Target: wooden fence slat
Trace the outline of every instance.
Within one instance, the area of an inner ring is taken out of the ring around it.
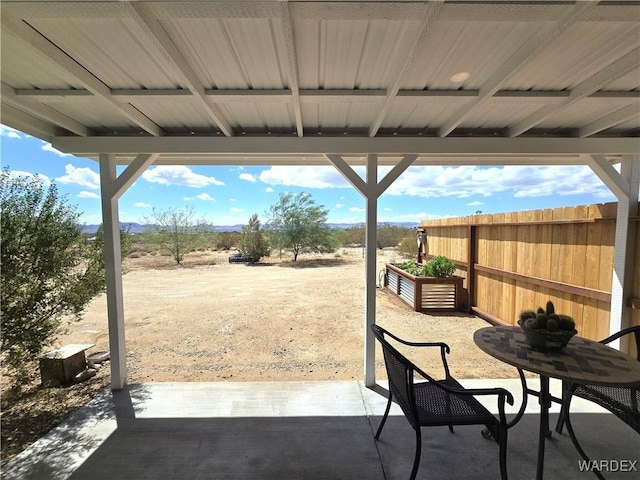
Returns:
[[[489,215],[475,215],[438,221],[423,221],[421,225],[427,227],[429,255],[443,254],[467,268],[461,274],[473,274],[466,279],[467,286],[471,285],[469,305],[500,323],[514,324],[520,311],[546,305],[547,300],[553,300],[557,311],[574,316],[580,335],[598,340],[609,334],[610,296],[614,250],[616,203],[586,206],[569,207]],[[640,233],[635,238],[635,257],[633,261],[633,284],[630,298],[640,299]],[[640,324],[640,307],[632,310],[632,324]],[[640,217],[632,218],[636,225],[640,224]],[[469,244],[472,233],[474,245]]]

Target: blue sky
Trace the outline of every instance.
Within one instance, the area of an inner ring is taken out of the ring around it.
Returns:
[[[279,193],[307,191],[317,203],[328,209],[330,223],[359,223],[365,221],[364,200],[333,167],[251,167],[221,166],[217,167],[151,166],[119,200],[120,221],[144,223],[151,216],[153,208],[161,210],[191,206],[198,217],[219,226],[224,225],[245,224],[254,212],[264,221],[271,205],[277,202]],[[478,211],[493,213],[612,202],[616,199],[588,167],[574,166],[530,167],[440,167],[410,167],[378,201],[378,217],[380,222],[416,222],[436,218],[471,215]],[[13,171],[40,175],[45,182],[53,181],[81,214],[81,222],[87,224],[101,224],[101,215],[98,165],[96,161],[62,154],[43,141],[4,126],[0,126],[0,149],[2,166]],[[390,169],[379,167],[379,178]]]

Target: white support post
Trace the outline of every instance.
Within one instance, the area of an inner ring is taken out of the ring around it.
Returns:
[[[626,304],[626,300],[632,287],[633,271],[628,263],[634,260],[636,226],[630,226],[629,218],[638,214],[638,198],[640,190],[640,155],[623,157],[620,175],[625,179],[629,186],[627,194],[618,198],[618,204],[615,236],[614,259],[611,294],[612,299],[611,303],[609,335],[629,326],[631,322],[631,310]],[[620,340],[616,340],[609,345],[615,348],[629,348],[620,344]]]
[[[354,170],[344,161],[340,155],[332,154],[326,154],[327,158],[366,200],[366,226],[365,239],[366,251],[365,260],[366,264],[365,283],[364,361],[364,376],[365,386],[370,387],[375,386],[375,339],[370,329],[371,325],[375,323],[376,309],[377,255],[377,198],[416,160],[417,154],[405,155],[401,161],[378,183],[377,179],[378,171],[378,159],[376,154],[367,154],[366,182],[362,180]]]
[[[378,160],[376,154],[367,154],[367,160],[366,179],[367,189],[365,197],[366,201],[366,265],[365,300],[364,365],[364,376],[365,386],[370,387],[375,386],[375,339],[370,327],[375,323],[376,311],[376,276],[377,260],[376,256],[377,244],[377,169]]]
[[[104,248],[106,271],[107,312],[108,318],[110,358],[111,362],[111,384],[113,390],[122,389],[127,383],[123,296],[121,262],[120,232],[119,223],[118,200],[114,193],[117,179],[116,164],[114,155],[100,154],[99,158],[104,238]]]

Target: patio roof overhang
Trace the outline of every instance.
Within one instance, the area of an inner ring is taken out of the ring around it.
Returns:
[[[227,165],[334,165],[367,200],[367,278],[365,324],[365,383],[373,384],[374,344],[367,326],[375,321],[375,232],[378,196],[410,165],[485,165],[588,164],[619,198],[611,329],[617,331],[628,315],[624,300],[629,280],[629,216],[636,214],[640,175],[640,2],[612,1],[378,1],[209,1],[1,1],[1,122],[44,140],[63,152],[96,159],[100,165],[108,270],[108,301],[113,387],[120,388],[126,384],[124,329],[118,231],[118,198],[150,164]],[[394,166],[384,179],[377,181],[378,165]],[[367,165],[364,180],[352,170],[354,165]],[[116,165],[129,166],[117,177]]]

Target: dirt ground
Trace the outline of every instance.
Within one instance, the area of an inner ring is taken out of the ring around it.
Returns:
[[[176,266],[170,257],[136,254],[126,260],[123,281],[128,383],[175,381],[350,380],[363,378],[363,355],[365,265],[362,248],[344,248],[331,255],[302,255],[296,264],[287,258],[269,257],[254,265],[228,263],[229,252],[200,252],[188,255],[183,266]],[[4,373],[1,380],[2,392],[1,465],[5,463],[96,395],[109,389],[109,366],[102,367],[96,376],[82,383],[58,388],[44,388],[40,382],[35,359],[31,369],[34,378],[22,385],[12,385],[12,378]],[[414,312],[401,300],[382,289],[377,289],[376,322],[402,337],[414,341],[444,341],[452,347],[449,359],[452,374],[458,378],[507,378],[517,376],[516,370],[480,351],[472,341],[473,331],[488,324],[479,318],[465,314],[430,315]],[[59,336],[53,347],[74,343],[96,343],[89,353],[109,350],[106,297],[102,294],[91,302],[80,322],[69,325],[67,332]],[[431,365],[440,365],[439,352],[428,348],[419,352],[403,349],[405,353],[429,373],[440,373]],[[401,260],[393,250],[379,250],[377,273],[384,269],[384,264]],[[386,378],[380,347],[376,345],[376,378]]]
[[[344,248],[331,255],[302,255],[296,264],[288,257],[269,257],[254,265],[228,263],[229,252],[200,252],[189,255],[182,266],[175,265],[170,257],[146,256],[126,259],[123,281],[128,378],[130,383],[174,381],[332,380],[361,379],[363,375],[363,345],[365,265],[362,248]],[[398,335],[416,341],[444,341],[451,346],[450,364],[453,375],[462,378],[496,378],[517,376],[515,370],[493,359],[478,349],[472,341],[473,331],[488,324],[477,317],[462,314],[448,315],[430,315],[414,312],[402,301],[382,289],[378,289],[376,321]],[[96,343],[89,352],[108,350],[106,299],[103,295],[91,303],[82,321],[71,325],[67,334],[60,337],[57,344],[80,343]],[[400,260],[394,250],[379,250],[377,272],[383,270],[385,263]],[[408,351],[409,355],[425,366],[439,358]],[[378,349],[376,368],[378,378],[385,378],[381,354]]]

